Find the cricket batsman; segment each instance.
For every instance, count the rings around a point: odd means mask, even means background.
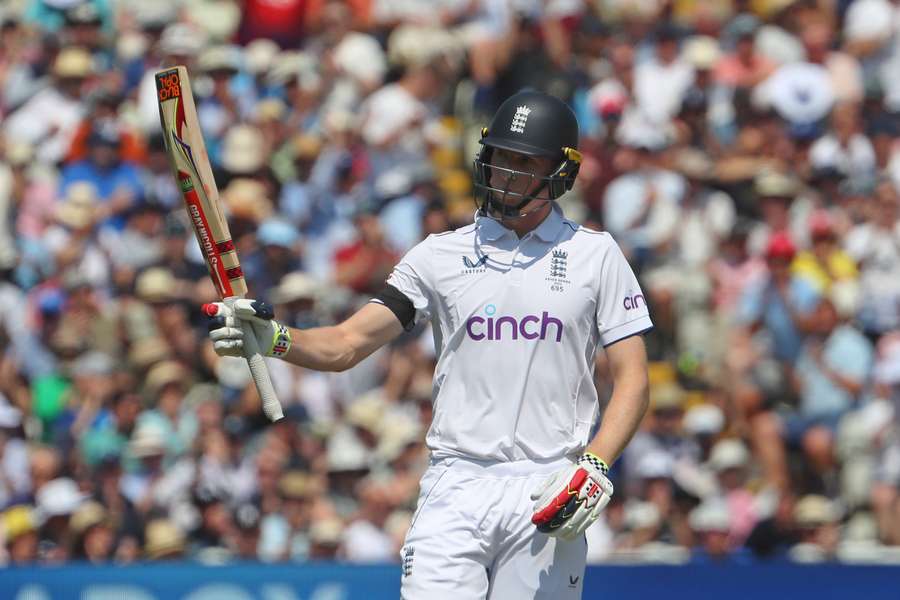
[[[425,238],[397,264],[381,292],[351,317],[336,326],[299,330],[279,325],[267,304],[250,299],[238,300],[232,309],[216,304],[221,325],[210,332],[217,354],[241,356],[243,334],[235,319],[248,320],[263,352],[309,369],[336,371],[347,370],[424,318],[432,322],[438,358],[433,383],[433,421],[425,439],[432,459],[421,481],[417,507],[402,550],[401,598],[408,600],[461,600],[580,599],[587,551],[584,532],[599,516],[615,491],[606,473],[632,437],[648,405],[647,358],[642,334],[653,327],[643,295],[622,251],[608,233],[587,229],[565,218],[555,200],[572,187],[579,169],[578,126],[574,113],[559,99],[537,91],[524,91],[507,98],[482,134],[480,151],[473,164],[478,209],[473,224]],[[602,345],[611,367],[614,389],[598,429],[599,403],[593,379],[595,355]]]

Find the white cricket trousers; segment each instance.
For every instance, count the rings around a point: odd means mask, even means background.
[[[572,541],[562,540],[539,532],[531,522],[533,503],[529,496],[550,474],[575,462],[566,458],[547,463],[527,461],[505,462],[486,462],[457,458],[447,458],[432,462],[422,478],[416,511],[402,549],[401,600],[577,600],[581,598],[587,548],[584,535]]]

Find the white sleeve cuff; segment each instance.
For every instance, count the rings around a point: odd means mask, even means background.
[[[605,347],[610,345],[627,337],[647,331],[653,328],[653,323],[648,315],[644,315],[635,319],[619,325],[607,330],[601,334],[601,344]]]

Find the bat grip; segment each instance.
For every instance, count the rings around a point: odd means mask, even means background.
[[[263,411],[271,421],[276,422],[284,418],[282,407],[276,395],[264,358],[260,352],[256,337],[249,322],[236,318],[244,333],[243,338],[248,365],[262,403]],[[231,307],[236,297],[224,299],[225,304]]]

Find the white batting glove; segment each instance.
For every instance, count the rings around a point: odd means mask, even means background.
[[[251,334],[255,336],[261,353],[266,356],[281,357],[286,355],[292,344],[290,329],[274,320],[273,308],[267,303],[251,299],[237,299],[230,307],[221,302],[203,304],[203,311],[211,320],[209,337],[213,342],[215,352],[221,356],[244,356],[244,336]]]
[[[591,453],[585,453],[579,459],[576,464],[565,468],[550,476],[530,497],[535,503],[532,521],[541,532],[569,540],[577,538],[597,519],[612,497],[614,490],[611,482],[606,475],[608,468],[604,461]]]

